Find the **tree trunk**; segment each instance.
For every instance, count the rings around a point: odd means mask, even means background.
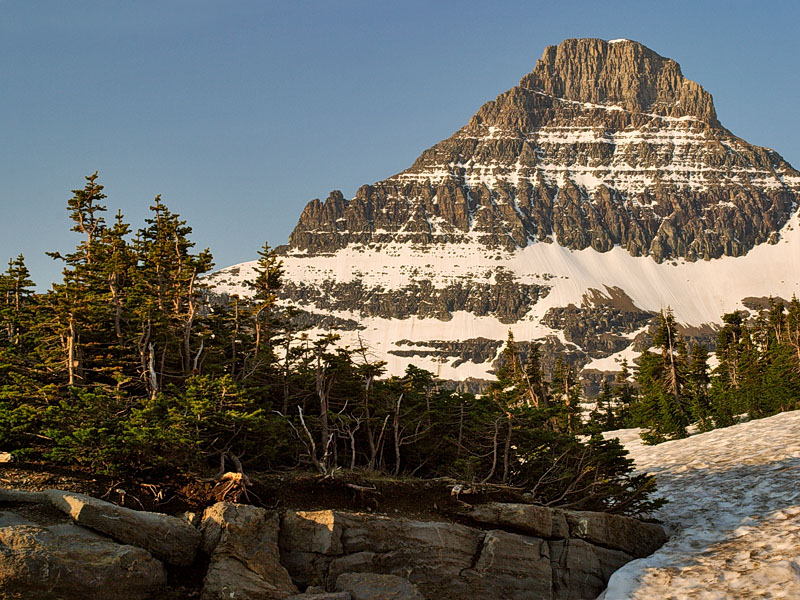
[[[512,428],[513,422],[511,413],[507,413],[507,433],[504,445],[504,465],[502,482],[507,483],[509,478],[510,470],[510,451],[512,435]]]
[[[399,419],[401,404],[403,398],[403,394],[401,394],[398,399],[394,413],[393,422],[395,454],[395,462],[394,475],[397,476],[400,471],[400,421]]]
[[[231,351],[232,355],[231,362],[231,376],[235,379],[237,368],[236,370],[237,354],[237,348],[236,344],[239,331],[239,308],[238,297],[235,296],[233,300],[234,308],[234,329],[231,340]],[[286,414],[286,408],[282,414]]]
[[[184,330],[183,340],[184,352],[184,374],[190,373],[191,367],[191,356],[190,341],[194,318],[196,313],[196,307],[193,288],[197,271],[193,271],[189,284],[187,294],[187,313]]]
[[[490,471],[486,477],[483,481],[483,483],[488,482],[494,475],[496,468],[497,463],[498,447],[499,423],[499,419],[494,422],[493,446],[492,455],[492,465]]]
[[[321,361],[321,352],[318,352],[317,357],[316,390],[320,401],[320,412],[321,438],[323,453],[323,457],[326,458],[328,454],[328,446],[330,433],[329,429],[328,414],[328,399],[329,387],[326,383],[325,371]],[[326,470],[328,465],[323,461],[323,466]]]
[[[151,398],[154,398],[158,392],[159,386],[155,368],[155,351],[154,344],[150,343],[149,346],[149,357],[148,361],[149,385]]]
[[[71,386],[75,385],[77,360],[76,359],[76,355],[75,340],[76,334],[74,318],[71,314],[69,320],[69,333],[67,337],[67,356],[68,378],[68,384]]]

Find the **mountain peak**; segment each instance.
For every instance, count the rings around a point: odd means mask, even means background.
[[[462,129],[422,153],[411,167],[388,179],[360,189],[351,201],[336,193],[325,202],[309,203],[289,239],[290,248],[303,252],[332,252],[350,245],[361,247],[390,244],[459,245],[475,242],[487,248],[514,251],[534,244],[555,242],[574,251],[589,248],[604,253],[619,245],[635,256],[650,256],[657,262],[680,257],[691,261],[743,255],[762,242],[774,243],[800,197],[800,174],[773,151],[748,144],[727,131],[717,120],[711,95],[696,83],[684,78],[679,65],[637,42],[571,38],[546,49],[532,71],[519,84],[483,105]]]
[[[558,98],[585,103],[617,106],[632,112],[652,113],[660,116],[675,117],[691,116],[718,126],[712,96],[698,84],[684,77],[677,62],[661,56],[640,43],[630,40],[616,40],[609,42],[599,39],[583,38],[565,40],[557,46],[548,46],[532,72],[520,80],[520,87],[540,91]]]
[[[319,333],[338,327],[346,344],[371,346],[392,374],[402,374],[409,363],[424,367],[447,379],[487,378],[510,330],[519,339],[541,343],[543,357],[558,352],[586,369],[615,370],[647,336],[648,325],[667,304],[695,343],[713,344],[717,332],[707,324],[761,296],[800,294],[796,273],[800,268],[800,174],[773,151],[749,144],[717,123],[711,96],[697,84],[683,77],[679,65],[636,42],[575,39],[547,48],[531,73],[514,87],[484,104],[465,126],[421,154],[411,167],[383,181],[361,187],[351,200],[337,192],[307,205],[282,255],[287,275],[281,293]],[[235,283],[252,277],[252,265],[220,273],[214,282],[239,295],[246,289]]]

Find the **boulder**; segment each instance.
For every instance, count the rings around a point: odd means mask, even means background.
[[[280,543],[282,564],[286,567],[294,581],[301,585],[313,585],[325,586],[327,577],[328,566],[332,559],[344,553],[341,542],[343,514],[330,510],[319,511],[288,511],[282,516],[280,532]]]
[[[568,537],[569,532],[566,519],[562,511],[556,510],[543,506],[519,503],[508,503],[492,502],[472,507],[465,515],[477,522],[496,526],[513,530],[517,532],[548,539],[562,539]]]
[[[200,532],[185,520],[158,513],[133,510],[81,494],[56,490],[48,490],[44,493],[53,505],[71,517],[78,524],[103,533],[120,542],[146,549],[156,557],[167,563],[180,566],[187,566],[193,564],[201,538]]]
[[[344,573],[337,578],[335,586],[336,591],[348,592],[353,600],[426,600],[420,592],[413,584],[406,579],[395,575],[366,573]]]
[[[572,511],[527,504],[505,503],[492,502],[475,506],[467,512],[466,516],[477,522],[491,525],[547,539],[567,539],[572,538],[583,539],[599,546],[619,550],[638,558],[650,555],[666,542],[667,537],[662,527],[654,523],[646,523],[630,517],[605,513],[582,511]]]
[[[45,527],[34,524],[20,524],[21,518],[0,513],[0,597],[21,598],[28,600],[85,600],[89,598],[102,598],[106,600],[136,600],[154,597],[166,585],[167,575],[163,565],[145,550],[128,545],[123,545],[69,522]]]
[[[463,571],[471,567],[483,536],[482,532],[459,524],[439,522],[423,522],[406,519],[395,519],[373,515],[337,513],[337,518],[341,520],[343,528],[341,539],[344,555],[330,562],[327,581],[329,586],[342,574],[351,572],[390,574],[406,577],[430,598],[456,597],[469,593],[470,587],[467,581],[460,576]]]
[[[201,527],[203,537],[202,550],[210,555],[210,562],[205,578],[201,596],[202,600],[220,600],[234,598],[238,600],[278,600],[297,594],[298,590],[292,582],[286,569],[281,565],[278,544],[279,520],[277,514],[258,507],[220,502],[207,509],[203,516]]]
[[[630,517],[605,513],[577,511],[564,511],[569,528],[569,537],[584,539],[594,544],[623,551],[637,558],[648,556],[663,545],[667,540],[667,536],[664,530],[660,525],[653,523],[646,523]]]
[[[298,551],[327,555],[340,555],[343,551],[341,539],[342,529],[342,519],[336,520],[336,513],[332,510],[323,510],[319,511],[290,511],[285,514],[281,522],[280,540],[283,547]]]
[[[502,598],[508,600],[525,600],[531,598],[550,598],[552,583],[552,573],[548,543],[542,539],[496,530],[486,532],[478,559],[473,569],[462,574],[470,581],[474,598]]]
[[[583,540],[571,539],[549,542],[550,554],[553,575],[552,600],[583,600],[587,598],[596,598],[605,588],[612,573],[631,560],[632,556],[620,551],[595,546]]]
[[[36,492],[8,489],[0,489],[0,502],[9,503],[48,503],[49,501],[47,494],[43,492]]]

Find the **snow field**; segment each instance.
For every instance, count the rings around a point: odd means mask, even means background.
[[[534,305],[523,319],[508,325],[491,316],[478,317],[466,312],[454,312],[450,321],[426,318],[391,319],[361,316],[357,311],[320,311],[359,322],[365,329],[359,332],[341,332],[345,343],[356,344],[359,334],[378,357],[389,362],[389,374],[402,374],[408,364],[415,364],[447,379],[487,378],[492,364],[468,362],[455,366],[456,357],[440,361],[434,358],[390,356],[389,350],[410,348],[394,344],[403,338],[414,342],[455,341],[479,337],[504,341],[510,329],[518,341],[530,341],[554,334],[564,342],[562,335],[539,322],[550,308],[582,304],[584,296],[591,289],[621,288],[639,309],[654,311],[670,306],[678,322],[691,325],[718,323],[722,314],[744,308],[741,300],[746,297],[779,296],[788,299],[800,292],[800,214],[795,213],[780,233],[778,244],[760,244],[744,256],[692,262],[680,260],[658,264],[649,257],[635,257],[619,246],[603,254],[590,249],[574,251],[554,243],[533,243],[517,251],[504,253],[498,261],[498,251],[485,248],[478,242],[467,244],[438,244],[423,248],[395,242],[380,248],[350,246],[328,256],[289,255],[283,258],[286,279],[320,287],[328,280],[342,283],[360,280],[366,289],[396,290],[428,280],[436,289],[463,281],[490,282],[499,268],[511,273],[522,283],[533,283],[549,287],[549,293]],[[255,261],[223,269],[208,279],[221,290],[246,296],[252,292],[241,283],[254,277]],[[592,363],[592,367],[618,369],[617,362],[631,353]],[[237,276],[229,272],[238,268]]]
[[[618,436],[628,449],[639,470],[656,475],[659,493],[670,501],[653,516],[663,521],[671,536],[666,545],[649,557],[631,562],[612,575],[603,600],[687,600],[717,600],[767,598],[800,599],[800,425],[800,411],[793,411],[654,446],[644,446],[638,438],[638,429],[609,432],[608,437]]]

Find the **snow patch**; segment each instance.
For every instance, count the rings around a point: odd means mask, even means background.
[[[668,542],[651,556],[631,562],[613,574],[602,598],[609,600],[649,600],[655,598],[716,598],[728,600],[758,598],[800,598],[800,437],[800,411],[794,411],[654,446],[644,446],[638,436],[638,429],[607,432],[606,437],[618,437],[628,450],[638,470],[653,473],[657,479],[658,493],[670,501],[653,515],[664,522],[671,536]]]

